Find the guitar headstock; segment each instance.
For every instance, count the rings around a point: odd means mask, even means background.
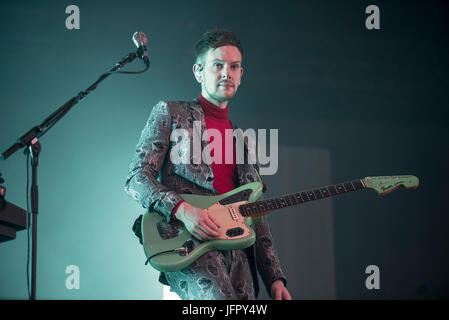
[[[403,175],[399,176],[386,176],[370,177],[366,177],[362,180],[366,188],[372,189],[376,191],[379,195],[385,195],[397,189],[402,186],[408,189],[416,189],[419,184],[419,180],[416,176],[410,175]]]

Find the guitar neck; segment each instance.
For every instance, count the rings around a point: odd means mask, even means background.
[[[290,194],[275,198],[248,203],[240,206],[239,209],[241,215],[247,217],[257,217],[265,215],[271,211],[301,204],[312,201],[317,200],[364,189],[367,189],[363,179],[360,179],[333,185],[327,186],[321,188],[305,191]]]

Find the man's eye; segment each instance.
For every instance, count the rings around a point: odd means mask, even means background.
[[[239,65],[233,65],[231,68],[234,70],[238,70],[240,68]]]
[[[220,63],[215,63],[214,66],[216,67],[220,67],[223,65]]]

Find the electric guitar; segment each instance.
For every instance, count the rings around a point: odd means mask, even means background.
[[[192,205],[206,210],[217,219],[220,225],[219,234],[214,240],[204,241],[198,240],[185,229],[182,222],[178,220],[167,222],[165,217],[158,213],[147,210],[143,215],[141,227],[144,251],[148,262],[156,269],[163,272],[169,272],[184,269],[201,256],[209,251],[243,249],[252,245],[256,239],[255,231],[249,226],[257,219],[275,210],[333,196],[364,189],[373,189],[380,195],[385,195],[402,186],[408,189],[416,189],[420,183],[416,176],[408,175],[401,176],[391,176],[369,177],[311,190],[294,193],[267,200],[256,201],[262,193],[262,184],[258,182],[249,183],[224,194],[213,196],[206,196],[187,194],[180,196],[186,201]]]

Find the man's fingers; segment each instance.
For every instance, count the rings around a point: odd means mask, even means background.
[[[187,206],[190,209],[185,210],[185,218],[180,220],[185,224],[187,229],[196,237],[201,240],[213,239],[220,235],[219,229],[219,225],[216,218],[210,216],[208,211],[203,209],[198,208],[191,206],[191,208]]]
[[[214,217],[208,214],[208,216],[212,221],[218,230],[219,227],[220,229],[220,225],[217,219]]]
[[[208,235],[213,236],[217,236],[219,235],[217,231],[212,230],[204,221],[199,223],[199,228],[200,228]]]
[[[208,227],[209,227],[213,230],[218,232],[219,225],[218,224],[216,219],[208,214],[206,214],[204,218],[204,221]]]
[[[288,290],[286,289],[284,289],[283,292],[283,300],[291,300],[291,296]]]

